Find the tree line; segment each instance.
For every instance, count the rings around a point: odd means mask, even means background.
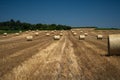
[[[71,26],[62,25],[50,24],[40,24],[42,23],[37,24],[33,24],[22,22],[18,20],[16,21],[12,19],[10,21],[0,22],[0,30],[70,30],[71,28]]]

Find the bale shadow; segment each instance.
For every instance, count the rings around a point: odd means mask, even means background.
[[[108,57],[112,56],[116,56],[120,57],[120,54],[100,54],[100,56],[104,56]]]

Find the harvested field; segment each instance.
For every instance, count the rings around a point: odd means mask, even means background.
[[[116,55],[110,56],[106,56],[107,53],[108,55],[108,42],[107,38],[109,34],[116,34],[120,33],[120,30],[106,30],[82,29],[83,33],[79,32],[82,31],[78,29],[73,31],[77,33],[75,37],[71,31],[63,31],[63,36],[61,36],[60,40],[54,40],[52,36],[60,34],[61,31],[54,31],[54,33],[50,33],[52,32],[50,31],[47,32],[52,34],[48,35],[50,36],[46,36],[46,32],[44,31],[38,31],[40,35],[36,36],[32,31],[27,33],[25,32],[21,33],[18,37],[13,34],[8,34],[8,36],[4,37],[0,34],[0,80],[119,80],[120,78],[120,56]],[[84,35],[84,33],[88,33],[88,36],[85,37],[85,40],[79,40],[79,35]],[[35,38],[31,41],[26,41],[26,36],[27,36],[31,35]],[[99,35],[97,34],[103,35],[103,39],[101,40],[97,40],[96,36]]]

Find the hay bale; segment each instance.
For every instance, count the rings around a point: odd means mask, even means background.
[[[59,31],[62,33],[64,31]]]
[[[46,36],[50,36],[50,33],[46,33]]]
[[[97,35],[97,39],[100,40],[104,39],[103,38],[103,35]]]
[[[45,31],[46,34],[48,31]]]
[[[3,36],[7,36],[7,33],[3,33]]]
[[[33,36],[26,36],[27,41],[32,41],[33,40]]]
[[[22,33],[22,31],[19,31],[19,33]]]
[[[84,33],[85,36],[88,36],[88,33]]]
[[[51,33],[54,33],[54,31],[51,31]]]
[[[37,29],[36,31],[38,32],[40,30]]]
[[[80,33],[83,33],[83,31],[80,31]]]
[[[28,32],[31,32],[31,30],[28,30]]]
[[[32,31],[32,33],[35,33],[35,31]]]
[[[108,54],[111,55],[120,55],[120,34],[112,34],[114,35],[109,35],[108,40]]]
[[[15,33],[15,36],[19,36],[19,33]]]
[[[60,35],[56,35],[52,38],[54,38],[54,40],[59,40],[60,39]]]
[[[61,31],[60,36],[63,36],[63,33]]]
[[[80,35],[79,38],[79,40],[84,40],[85,39],[85,35]]]
[[[74,31],[70,31],[73,33],[74,33]]]
[[[74,36],[78,34],[76,33],[75,31],[73,34]]]
[[[27,34],[29,31],[26,31]]]
[[[40,34],[37,32],[36,31],[35,36],[38,36]]]

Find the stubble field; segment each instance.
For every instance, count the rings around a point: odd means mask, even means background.
[[[120,33],[120,30],[98,30],[86,29],[82,29],[83,32],[81,33],[79,29],[73,29],[77,34],[78,35],[74,36],[71,31],[63,31],[63,35],[60,40],[54,40],[53,37],[55,34],[59,34],[61,32],[56,30],[53,34],[51,31],[47,31],[50,33],[50,36],[46,36],[46,32],[44,31],[39,31],[39,36],[35,36],[33,31],[27,33],[25,32],[21,33],[18,37],[13,34],[8,34],[8,36],[4,37],[0,34],[0,80],[120,80],[120,56],[106,56],[107,53],[108,55],[108,42],[107,38],[109,34],[116,34]],[[85,40],[79,40],[79,35],[81,34],[85,34],[83,33],[87,32],[89,36],[86,36]],[[33,35],[33,41],[26,41],[25,37],[29,35]],[[99,35],[97,34],[102,34],[104,38],[101,40],[97,40],[96,35]]]

